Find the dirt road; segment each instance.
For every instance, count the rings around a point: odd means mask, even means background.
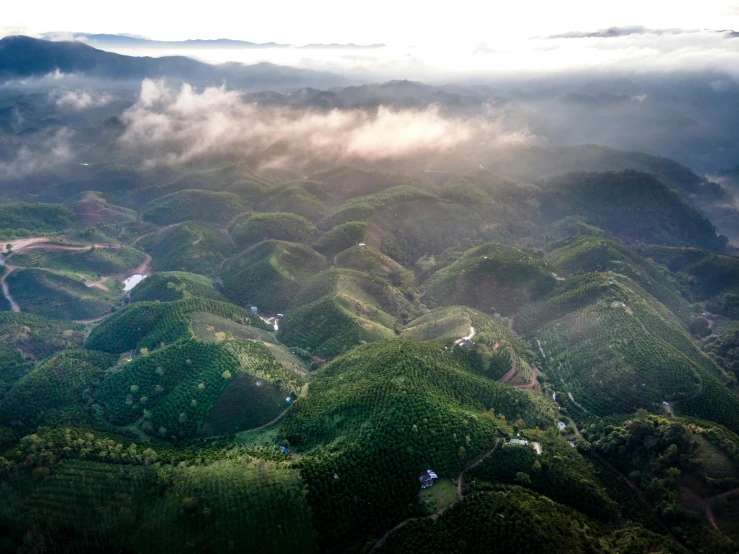
[[[19,306],[13,299],[10,294],[8,286],[6,282],[7,276],[17,267],[5,265],[7,271],[6,271],[0,280],[0,284],[2,288],[2,291],[6,299],[9,303],[13,312],[20,313],[21,311]]]

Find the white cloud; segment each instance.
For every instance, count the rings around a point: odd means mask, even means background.
[[[67,108],[75,110],[81,110],[94,107],[104,106],[108,104],[113,100],[113,95],[106,93],[99,93],[82,91],[68,90],[60,90],[56,92],[56,103],[59,108]]]
[[[123,114],[122,119],[128,127],[120,140],[124,147],[134,150],[150,163],[178,163],[214,156],[238,156],[255,160],[264,167],[281,166],[295,168],[316,160],[331,162],[355,159],[369,161],[443,152],[481,141],[491,144],[526,141],[532,138],[526,129],[509,129],[500,114],[490,108],[483,117],[472,119],[444,117],[436,106],[421,110],[399,110],[383,107],[373,110],[332,110],[327,112],[281,108],[268,108],[245,102],[238,92],[212,87],[199,92],[186,84],[176,93],[167,88],[164,83],[145,80],[137,103]]]

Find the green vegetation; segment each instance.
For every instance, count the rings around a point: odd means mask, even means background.
[[[120,296],[119,285],[108,280],[102,288],[87,285],[79,277],[40,269],[18,269],[9,275],[6,280],[14,299],[19,305],[22,311],[58,319],[79,320],[95,318],[110,312],[111,308],[118,302]]]
[[[35,429],[39,424],[58,423],[86,419],[86,411],[93,402],[92,391],[102,380],[104,372],[114,361],[114,357],[108,354],[84,350],[71,350],[60,352],[38,364],[15,383],[6,393],[0,402],[0,423],[22,429]]]
[[[708,379],[715,379],[721,374],[720,370],[700,353],[677,323],[665,318],[670,313],[631,280],[613,273],[593,273],[570,279],[555,294],[530,306],[517,315],[514,326],[532,341],[532,347],[541,354],[541,367],[547,374],[556,390],[569,395],[589,412],[598,416],[630,412],[639,407],[654,410],[664,401],[684,400],[698,395]]]
[[[658,178],[652,175],[631,170],[617,172],[589,173],[572,173],[545,181],[538,198],[544,217],[553,222],[568,216],[583,216],[588,224],[604,229],[623,239],[654,244],[681,245],[686,244],[722,251],[726,245],[728,239],[717,235],[714,226],[696,210],[688,205],[673,191]]]
[[[130,293],[131,302],[147,302],[155,301],[166,302],[194,297],[199,297],[222,301],[226,300],[215,287],[214,283],[210,278],[192,273],[173,271],[175,272],[166,272],[156,273],[148,277],[137,285]]]
[[[370,246],[361,246],[355,245],[339,253],[335,258],[335,263],[337,267],[357,270],[384,279],[397,288],[411,300],[417,298],[418,294],[416,288],[415,277],[413,273],[391,258]]]
[[[76,215],[70,210],[60,205],[52,204],[16,202],[0,204],[0,239],[10,239],[58,232],[70,229],[78,225]]]
[[[230,229],[234,241],[241,246],[251,246],[264,240],[273,239],[290,242],[310,244],[318,235],[318,231],[312,223],[303,217],[289,213],[247,213],[237,217],[231,222]]]
[[[295,394],[303,385],[302,377],[279,363],[265,345],[254,341],[228,341],[221,343],[203,343],[195,341],[184,341],[147,353],[107,374],[96,394],[96,399],[104,408],[103,418],[116,425],[128,425],[141,419],[140,426],[145,432],[164,438],[182,438],[200,433],[207,435],[238,431],[258,426],[269,421],[283,409],[285,394]]]
[[[100,276],[117,275],[122,274],[141,265],[145,259],[145,255],[140,251],[133,248],[104,248],[93,245],[89,249],[73,251],[61,250],[57,251],[31,250],[27,253],[15,254],[12,259],[14,265],[24,267],[42,268]]]
[[[443,478],[456,477],[464,463],[492,447],[498,432],[507,432],[506,418],[494,416],[491,410],[512,420],[523,419],[528,426],[550,426],[554,414],[549,404],[539,397],[498,384],[472,373],[464,362],[438,344],[397,340],[361,346],[327,364],[315,373],[307,395],[297,401],[285,417],[281,431],[292,446],[306,451],[299,463],[314,516],[314,523],[326,548],[343,552],[349,544],[379,535],[405,518],[423,513],[418,497],[420,472],[431,467]]]
[[[93,329],[86,342],[86,348],[114,353],[119,353],[142,348],[153,348],[192,337],[190,314],[196,312],[207,312],[261,329],[267,329],[266,325],[253,313],[233,305],[205,298],[194,297],[171,302],[137,302],[115,313]]]
[[[507,316],[513,314],[525,305],[538,298],[553,288],[556,282],[551,270],[546,263],[515,248],[494,243],[490,243],[465,252],[461,259],[451,265],[436,272],[424,285],[425,291],[422,298],[425,303],[432,307],[447,305],[466,305],[488,313],[499,312]]]
[[[739,257],[724,255],[697,248],[677,248],[650,246],[638,248],[639,253],[654,260],[670,269],[684,290],[697,301],[707,301],[708,310],[733,319],[739,319]]]
[[[646,531],[629,529],[609,534],[605,527],[572,509],[518,487],[500,487],[491,493],[473,495],[454,506],[435,520],[428,519],[412,521],[391,534],[378,552],[383,554],[412,552],[422,554],[455,554],[469,551],[494,553],[525,552],[546,554],[551,553],[592,552],[618,553],[623,552],[647,552],[664,554],[685,551],[671,544],[667,539]]]
[[[163,228],[140,242],[142,246],[153,258],[152,268],[156,271],[182,271],[195,273],[203,275],[214,275],[229,256],[233,254],[237,249],[224,234],[208,225],[194,221],[188,221]]]
[[[317,250],[327,255],[334,255],[363,241],[368,227],[366,222],[348,222],[335,226],[329,230],[319,238],[315,245]]]
[[[558,267],[570,274],[580,274],[599,271],[612,271],[628,277],[666,306],[686,324],[692,316],[687,302],[679,295],[677,283],[664,269],[649,260],[643,258],[615,242],[595,237],[583,237],[558,248],[546,255],[546,259],[552,266]]]
[[[83,335],[80,326],[73,323],[50,319],[30,314],[9,312],[2,312],[0,316],[0,398],[12,384],[33,367],[34,361],[46,358],[61,350],[81,348],[83,340]]]
[[[242,306],[255,306],[268,313],[275,313],[284,310],[295,297],[301,285],[309,278],[327,265],[325,258],[306,245],[270,240],[255,245],[226,262],[220,273],[223,280],[224,294],[232,301]]]
[[[414,311],[413,307],[401,292],[379,278],[351,270],[332,268],[321,273],[309,281],[294,301],[292,308],[286,312],[279,334],[280,340],[289,345],[307,349],[321,356],[334,356],[363,342],[373,342],[390,339],[395,336],[393,329],[398,322],[406,321]]]
[[[239,213],[245,211],[246,207],[240,198],[232,193],[207,191],[203,190],[184,190],[166,195],[151,201],[143,208],[143,219],[164,225],[197,219],[203,221],[218,223],[226,223]]]
[[[585,459],[553,430],[545,432],[527,430],[521,435],[530,441],[537,441],[542,449],[542,454],[538,456],[531,444],[523,446],[507,443],[500,444],[493,453],[465,474],[465,478],[471,490],[494,490],[496,482],[527,487],[547,496],[553,500],[572,507],[605,523],[615,519],[617,512],[617,506],[608,496],[605,490],[590,470]]]
[[[469,335],[471,327],[475,330],[473,343],[455,348],[457,354],[466,358],[467,362],[475,371],[495,380],[503,378],[509,371],[514,370],[507,381],[512,384],[529,383],[532,377],[531,363],[536,358],[524,340],[508,328],[506,323],[470,308],[459,306],[453,306],[434,310],[408,323],[401,332],[401,337],[408,340],[418,341],[437,340],[449,347],[460,338]]]
[[[694,498],[706,497],[737,486],[739,471],[737,452],[739,437],[723,428],[702,421],[670,420],[641,411],[634,418],[619,422],[607,421],[589,423],[584,433],[599,453],[643,490],[655,514],[691,550],[708,544],[714,552],[733,552],[733,544],[725,537],[711,529],[700,501],[696,505]]]
[[[330,228],[347,222],[366,221],[375,213],[385,208],[412,201],[436,198],[433,194],[412,186],[404,185],[399,185],[374,194],[369,195],[350,201],[319,223],[321,228]]]

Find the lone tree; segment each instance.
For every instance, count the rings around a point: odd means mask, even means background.
[[[12,243],[8,243],[6,246],[6,250],[9,252],[11,252],[13,248],[13,247]]]

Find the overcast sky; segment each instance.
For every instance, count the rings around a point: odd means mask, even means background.
[[[494,0],[459,0],[452,2],[385,0],[357,3],[340,0],[260,2],[217,0],[201,3],[165,0],[129,0],[125,2],[105,3],[98,0],[37,0],[32,2],[9,2],[3,8],[1,26],[18,32],[35,33],[54,31],[137,34],[157,39],[174,40],[193,38],[232,38],[259,42],[272,41],[299,44],[322,42],[386,43],[397,46],[445,43],[488,43],[575,31],[587,31],[615,26],[638,25],[653,28],[716,29],[739,28],[739,1],[703,0],[699,2],[684,2],[673,0],[621,0],[614,2],[600,2],[592,0],[524,0],[499,2]]]
[[[739,31],[739,1],[620,0],[608,3],[591,0],[535,0],[501,1],[459,0],[451,2],[376,0],[359,4],[344,0],[257,2],[214,0],[204,3],[163,0],[134,0],[106,5],[97,0],[37,0],[33,2],[15,2],[3,7],[0,34],[83,33],[125,33],[160,40],[209,39],[222,38],[301,45],[312,43],[385,43],[390,47],[381,51],[260,50],[256,51],[117,51],[124,54],[143,55],[185,54],[211,62],[236,61],[255,63],[264,61],[373,78],[439,79],[478,75],[538,73],[567,70],[632,70],[719,69],[739,79],[739,39],[715,31],[733,29]]]

